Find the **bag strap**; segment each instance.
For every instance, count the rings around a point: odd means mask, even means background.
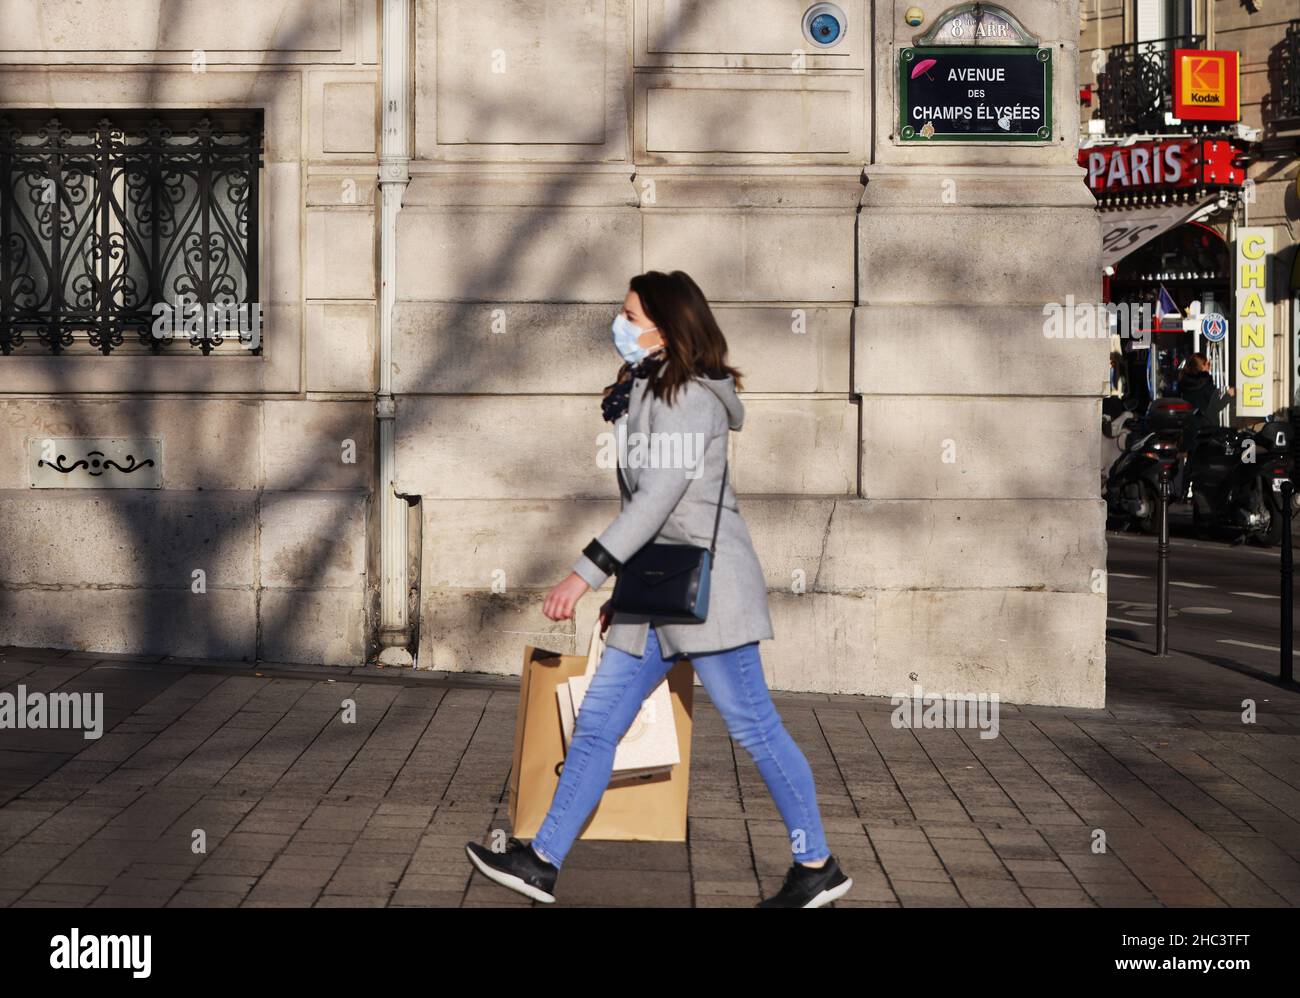
[[[713,532],[709,549],[711,556],[715,553],[717,536],[720,524],[722,505],[726,487],[729,464],[729,457],[724,463],[724,468],[721,480],[714,525]],[[626,486],[619,466],[616,461],[616,473],[621,495],[630,498],[631,493]]]
[[[723,499],[727,482],[729,459],[724,462],[724,466],[718,500],[713,533],[709,550],[711,557],[715,554],[716,542],[720,521]],[[727,438],[724,436],[724,447]]]
[[[631,498],[631,491],[626,487],[621,471],[621,466],[619,466],[616,459],[616,471],[620,493],[625,498]]]

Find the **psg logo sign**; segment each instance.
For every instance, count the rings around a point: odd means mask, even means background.
[[[1226,336],[1228,325],[1225,317],[1218,313],[1209,313],[1201,319],[1201,333],[1209,342],[1221,342]]]

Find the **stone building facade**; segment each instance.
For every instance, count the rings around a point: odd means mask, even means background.
[[[823,51],[804,40],[802,0],[233,0],[222,6],[37,0],[0,45],[0,108],[261,108],[266,117],[259,258],[265,321],[261,354],[60,356],[24,348],[1,358],[6,543],[0,559],[0,642],[353,665],[374,655],[431,669],[517,673],[523,644],[581,648],[602,596],[585,597],[576,622],[548,622],[540,600],[618,509],[614,474],[599,465],[599,394],[618,366],[607,329],[632,275],[647,269],[687,270],[710,298],[745,380],[746,427],[733,437],[732,476],[768,579],[776,637],[763,651],[770,682],[783,690],[990,692],[1012,702],[1098,706],[1104,699],[1105,538],[1093,458],[1106,342],[1045,338],[1045,304],[1098,298],[1099,222],[1076,160],[1078,3],[1024,0],[1007,8],[1054,55],[1053,129],[1045,142],[907,144],[897,136],[897,58],[949,5],[843,0],[844,38]],[[42,437],[161,438],[161,489],[32,489],[31,441]]]

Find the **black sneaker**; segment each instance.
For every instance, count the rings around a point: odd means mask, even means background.
[[[839,898],[847,892],[852,885],[852,881],[841,869],[833,854],[820,868],[814,868],[795,862],[787,873],[783,886],[775,896],[759,901],[754,907],[767,908],[814,908],[823,906]]]
[[[475,842],[467,843],[466,850],[471,862],[491,880],[535,900],[550,903],[556,901],[553,891],[558,872],[558,868],[538,856],[529,845],[512,836],[508,839],[506,851],[501,853],[495,852]]]

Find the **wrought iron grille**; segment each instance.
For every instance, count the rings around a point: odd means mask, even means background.
[[[44,350],[53,353],[172,352],[184,343],[206,355],[223,346],[260,352],[258,277],[258,205],[262,139],[261,111],[194,110],[190,111],[0,111],[0,352]]]
[[[1109,48],[1104,72],[1100,74],[1100,110],[1108,135],[1156,134],[1169,130],[1165,115],[1173,111],[1173,50],[1202,48],[1205,36],[1189,35],[1116,45]]]
[[[1280,85],[1278,117],[1284,119],[1300,118],[1300,18],[1289,22],[1280,50]]]

